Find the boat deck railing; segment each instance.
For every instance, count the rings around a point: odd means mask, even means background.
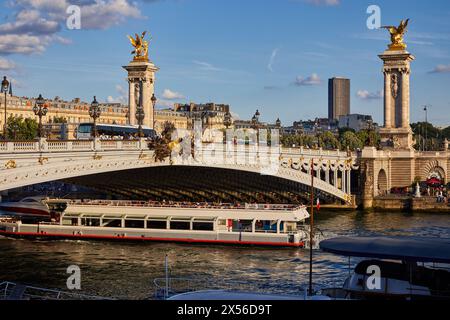
[[[59,290],[49,289],[26,285],[6,281],[0,283],[0,300],[113,300],[112,298],[108,298],[104,297],[88,295],[77,293],[67,292]]]
[[[268,210],[291,211],[304,207],[300,205],[278,204],[243,204],[245,205],[230,204],[197,203],[179,203],[171,202],[163,203],[165,202],[142,201],[114,200],[67,200],[66,203],[70,205],[95,206],[133,207],[140,207],[163,208],[211,209],[221,209],[244,210]]]
[[[214,281],[202,278],[168,277],[170,278],[157,278],[153,280],[154,288],[154,298],[157,300],[165,300],[175,295],[202,290],[221,290],[241,292],[247,292],[269,294],[278,294],[286,296],[306,296],[306,287],[301,286],[289,288],[280,288],[279,283],[271,283],[266,281],[259,283],[239,281],[234,280],[230,281],[225,279],[221,280],[214,279]]]

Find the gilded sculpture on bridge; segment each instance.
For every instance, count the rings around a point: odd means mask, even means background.
[[[407,32],[407,28],[409,21],[409,19],[405,20],[401,20],[400,25],[398,27],[392,26],[383,26],[380,28],[384,28],[388,30],[391,36],[391,43],[389,46],[389,50],[405,50],[407,46],[404,42],[403,35]]]
[[[134,55],[133,61],[148,61],[148,52],[149,42],[146,40],[144,40],[145,34],[146,36],[146,31],[143,31],[140,37],[136,32],[134,38],[128,35],[127,37],[128,37],[134,49],[131,53],[131,54],[135,54]]]

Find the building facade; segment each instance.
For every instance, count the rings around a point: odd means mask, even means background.
[[[184,104],[174,103],[174,111],[180,115],[182,115],[188,119],[188,123],[187,127],[191,130],[194,126],[194,122],[199,120],[201,121],[204,129],[224,129],[225,127],[224,122],[226,114],[230,112],[230,106],[226,104],[207,103],[203,104],[197,104],[192,102],[188,104]]]
[[[337,77],[329,79],[328,90],[328,118],[331,120],[339,120],[339,117],[350,114],[350,80],[345,78]]]
[[[340,116],[339,121],[339,128],[349,128],[354,130],[358,132],[362,130],[374,129],[378,126],[375,122],[374,124],[373,121],[372,116],[368,115],[356,114],[348,114],[350,115]]]
[[[46,99],[45,105],[48,109],[48,113],[42,117],[43,124],[51,124],[57,122],[65,122],[67,127],[67,134],[66,138],[71,139],[75,138],[74,134],[78,125],[85,122],[91,122],[92,120],[89,115],[89,111],[90,103],[82,101],[78,98],[68,101],[64,100],[59,97],[52,99]],[[29,118],[34,118],[38,122],[38,118],[34,113],[32,109],[35,104],[36,98],[22,97],[7,95],[6,116]],[[100,103],[101,113],[101,117],[97,119],[98,123],[111,124],[127,124],[128,110],[127,106],[117,103]],[[3,130],[4,122],[4,111],[5,113],[4,99],[0,99],[0,130]]]
[[[78,98],[68,101],[64,100],[59,97],[52,99],[46,99],[45,105],[48,109],[48,113],[42,117],[42,121],[45,131],[50,139],[72,139],[76,138],[76,131],[79,124],[84,123],[92,122],[89,113],[90,103],[82,101]],[[104,124],[128,125],[129,121],[129,117],[128,106],[120,103],[100,103],[101,115],[97,120],[97,123]],[[36,98],[22,97],[7,95],[7,118],[11,116],[15,117],[32,118],[38,121],[38,117],[34,114],[32,109],[35,104]],[[161,132],[165,121],[172,122],[176,128],[186,129],[188,126],[188,118],[183,114],[170,109],[164,110],[155,110],[155,131]],[[0,130],[3,131],[4,113],[4,99],[0,99]]]

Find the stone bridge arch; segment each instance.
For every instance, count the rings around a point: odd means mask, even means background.
[[[153,152],[148,150],[124,150],[116,151],[58,153],[16,154],[14,160],[3,159],[4,166],[0,170],[0,191],[51,181],[62,180],[101,173],[124,171],[132,169],[146,168],[171,165],[168,161],[160,163],[153,160]],[[327,167],[327,161],[323,160],[314,162],[314,169],[316,174],[315,189],[343,201],[350,202],[351,198],[348,193],[327,181],[321,180],[320,175],[321,170],[333,168],[336,173],[340,170],[348,173],[352,166],[351,161],[335,160]],[[300,170],[300,162],[282,160],[273,174],[269,174],[284,180],[294,182],[308,186],[311,180],[311,176],[305,168],[309,160],[305,157],[300,157],[304,170]],[[206,164],[199,162],[192,161],[181,165],[234,170],[244,172],[250,172],[267,175],[260,165],[256,165],[233,163],[210,163]],[[343,185],[349,184],[349,179]],[[347,176],[341,173],[342,177]]]

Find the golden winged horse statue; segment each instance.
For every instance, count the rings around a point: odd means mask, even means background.
[[[406,49],[407,45],[403,42],[403,37],[404,35],[407,31],[407,27],[410,19],[406,19],[408,20],[403,20],[401,21],[399,26],[398,27],[392,26],[382,26],[381,28],[387,29],[391,35],[391,44],[389,45],[389,49],[392,50],[402,50]]]
[[[143,31],[141,35],[135,34],[135,38],[132,37],[128,35],[127,37],[128,37],[134,49],[131,53],[135,55],[133,60],[138,61],[147,61],[148,59],[148,49],[149,45],[148,41],[144,40],[145,34],[146,36],[146,31]]]

